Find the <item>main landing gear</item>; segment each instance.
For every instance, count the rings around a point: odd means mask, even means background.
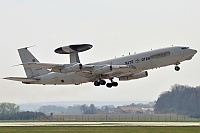
[[[105,85],[109,88],[113,87],[117,87],[118,85],[118,83],[116,82],[110,82],[112,83],[108,83]]]
[[[106,81],[105,80],[101,80],[99,81],[95,81],[94,84],[96,86],[105,85],[106,83]]]
[[[118,83],[113,81],[113,79],[110,79],[111,83],[107,83],[107,85],[105,80],[103,80],[95,81],[94,84],[96,86],[105,85],[109,88],[113,87],[117,87],[118,85]]]
[[[109,88],[113,87],[117,87],[118,85],[118,83],[113,81],[113,78],[108,79],[112,82],[111,83],[107,83],[106,86]]]

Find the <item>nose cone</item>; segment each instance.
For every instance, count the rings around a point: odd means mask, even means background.
[[[188,54],[188,58],[185,60],[191,60],[193,57],[197,52],[197,50],[192,49],[188,49],[187,56]]]
[[[195,55],[197,52],[197,50],[191,49],[190,48],[191,54]]]

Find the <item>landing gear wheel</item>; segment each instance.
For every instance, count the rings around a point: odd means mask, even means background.
[[[113,87],[112,86],[112,83],[108,83],[105,85],[109,88]]]
[[[179,66],[175,66],[175,70],[178,71],[180,70],[180,67]]]
[[[100,85],[105,85],[106,83],[106,81],[105,80],[101,80],[99,81]]]
[[[95,86],[100,86],[100,82],[96,81],[94,83]]]
[[[115,82],[110,83],[113,85],[111,86],[117,87],[119,85],[117,84],[119,83]]]

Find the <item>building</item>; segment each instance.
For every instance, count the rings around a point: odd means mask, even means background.
[[[154,114],[154,108],[142,108],[143,112],[146,114]]]
[[[118,106],[116,109],[116,113],[121,114],[143,114],[143,112],[142,108],[133,106]]]

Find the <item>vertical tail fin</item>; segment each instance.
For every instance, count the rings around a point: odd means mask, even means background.
[[[40,68],[25,66],[25,65],[23,66],[26,74],[27,78],[31,78],[42,75],[49,73],[50,72],[46,69],[42,68]],[[22,63],[35,62],[39,62],[31,53],[27,48],[20,48],[22,49],[18,49],[18,50]]]

